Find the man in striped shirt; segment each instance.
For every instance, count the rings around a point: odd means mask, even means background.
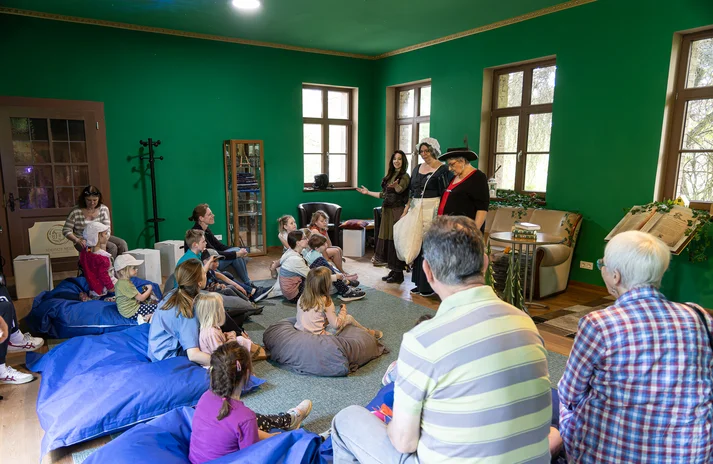
[[[420,324],[404,335],[398,360],[394,394],[393,420],[387,426],[364,408],[353,405],[334,416],[332,434],[335,463],[405,462],[436,463],[448,462],[529,463],[550,463],[548,435],[551,417],[551,391],[544,345],[531,319],[522,311],[498,299],[491,287],[484,284],[484,271],[487,265],[482,236],[472,219],[460,216],[443,216],[436,219],[424,236],[424,271],[429,283],[443,300],[435,317]]]

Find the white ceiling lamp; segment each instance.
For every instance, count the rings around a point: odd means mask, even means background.
[[[232,5],[238,9],[245,10],[254,10],[258,9],[261,5],[260,0],[232,0]]]

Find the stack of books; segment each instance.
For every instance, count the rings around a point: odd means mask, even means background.
[[[532,241],[536,241],[537,237],[537,233],[540,229],[540,225],[524,222],[516,222],[513,226],[511,230],[513,239],[522,240]]]

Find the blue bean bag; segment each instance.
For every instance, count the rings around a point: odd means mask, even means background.
[[[41,426],[45,432],[41,447],[42,456],[53,449],[74,444],[122,430],[180,407],[195,405],[209,386],[207,370],[181,356],[153,363],[147,356],[149,323],[122,331],[94,336],[77,337],[67,341],[45,354],[27,353],[26,364],[31,371],[43,373],[37,400],[37,412]],[[265,381],[252,377],[245,391],[256,388]]]
[[[294,317],[281,320],[269,326],[263,333],[263,342],[270,355],[271,360],[284,366],[295,373],[322,376],[346,376],[372,360],[389,351],[385,346],[364,330],[354,326],[348,326],[338,335],[316,335],[295,329],[294,325],[296,321]]]
[[[54,290],[40,293],[34,300],[31,312],[25,319],[29,325],[30,331],[36,334],[47,334],[51,338],[70,338],[83,335],[95,335],[104,333],[124,330],[137,325],[136,321],[125,318],[118,312],[116,303],[97,300],[82,302],[79,296],[81,292],[88,293],[89,289],[86,279],[82,277],[64,279]],[[162,298],[162,293],[158,284],[134,277],[130,280],[138,287],[145,285],[152,285],[154,293],[158,298]]]
[[[88,464],[110,463],[115,464],[135,464],[141,462],[169,464],[190,464],[188,459],[192,418],[195,411],[191,408],[186,407],[176,409],[146,423],[133,428],[91,454],[83,463]],[[293,431],[281,433],[269,439],[257,443],[247,448],[211,461],[211,464],[245,463],[256,464],[290,463],[299,464],[321,464],[319,450],[321,441],[319,437],[302,429]]]

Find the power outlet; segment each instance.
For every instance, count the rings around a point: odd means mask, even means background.
[[[580,268],[589,270],[593,270],[593,266],[594,267],[592,262],[582,261],[580,261]]]
[[[215,235],[215,238],[218,240],[222,241],[222,235]]]

